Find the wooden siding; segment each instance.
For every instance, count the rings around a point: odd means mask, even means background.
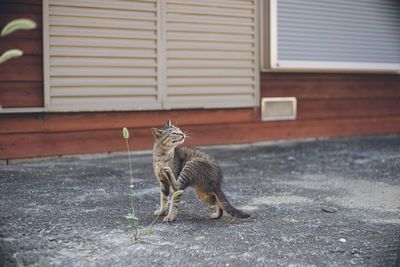
[[[168,111],[72,113],[8,114],[0,114],[0,159],[7,159],[28,157],[120,151],[125,151],[125,144],[122,135],[122,127],[128,127],[131,131],[133,150],[151,149],[153,141],[150,128],[162,126],[169,117],[190,134],[187,145],[204,145],[237,143],[304,138],[400,133],[400,75],[322,74],[292,74],[262,73],[261,78],[261,96],[295,96],[298,100],[298,117],[295,121],[261,122],[259,109],[186,110]]]
[[[0,39],[0,52],[1,54],[9,49],[21,49],[25,54],[21,57],[12,59],[0,65],[0,105],[4,108],[31,107],[43,107],[43,75],[42,66],[43,62],[42,43],[42,0],[2,0],[0,4],[0,28],[2,29],[6,24],[12,20],[20,18],[28,18],[34,20],[37,24],[37,29],[28,31],[18,31]]]
[[[261,79],[262,97],[270,97],[295,96],[298,100],[298,115],[297,120],[328,119],[363,118],[385,117],[400,116],[400,75],[371,75],[349,74],[275,74],[264,74]]]

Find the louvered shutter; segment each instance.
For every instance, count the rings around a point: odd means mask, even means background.
[[[156,109],[161,107],[161,102],[158,97],[157,86],[157,1],[148,1],[86,0],[49,0],[44,2],[45,27],[48,25],[44,32],[48,38],[44,44],[47,55],[45,64],[46,102],[47,109],[51,111],[83,111],[106,110]]]
[[[175,0],[146,0],[134,1],[112,0],[44,0],[44,37],[45,103],[47,111],[81,111],[204,108],[249,107],[258,105],[259,83],[258,73],[257,0]]]
[[[177,1],[168,0],[164,1],[165,9],[165,48],[166,52],[165,61],[166,74],[165,79],[164,106],[168,108],[211,108],[234,107],[247,107],[257,105],[258,84],[257,41],[257,15],[256,6],[257,0],[251,1],[221,0],[183,0]]]
[[[400,2],[392,0],[359,0],[355,1],[341,0],[322,0],[318,1],[302,0],[271,0],[276,9],[272,8],[271,12],[276,12],[277,33],[276,40],[277,52],[275,62],[272,67],[293,68],[299,67],[310,68],[377,69],[400,70]]]

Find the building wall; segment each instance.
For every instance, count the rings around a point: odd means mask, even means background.
[[[150,128],[162,126],[168,118],[189,134],[188,145],[205,145],[239,143],[303,138],[400,133],[400,75],[373,74],[261,73],[261,97],[273,97],[294,96],[298,98],[298,117],[294,121],[260,122],[260,108],[217,109],[202,109],[167,111],[68,113],[36,113],[0,114],[0,160],[19,158],[119,151],[125,151],[125,142],[122,136],[122,127],[128,127],[133,137],[130,143],[134,150],[151,149],[153,141]],[[0,64],[0,104],[4,107],[43,107],[42,39],[41,22],[41,0],[1,1],[0,15],[0,25],[4,26],[11,19],[23,17],[34,19],[39,25],[35,31],[20,31],[0,40],[1,51],[11,48],[19,48],[25,51],[25,56]]]
[[[44,113],[22,114],[0,114],[0,159],[83,153],[92,153],[116,151],[122,151],[126,148],[122,135],[122,127],[128,127],[131,131],[133,150],[151,149],[153,140],[150,128],[162,126],[169,117],[189,134],[188,145],[204,145],[238,143],[304,138],[400,133],[400,75],[337,74],[289,74],[263,73],[261,77],[261,96],[296,96],[298,100],[298,117],[296,121],[260,122],[260,109],[183,110],[175,111],[117,112],[83,113]]]
[[[0,39],[0,54],[10,49],[21,49],[24,53],[23,57],[15,58],[0,65],[0,105],[4,108],[35,107],[43,107],[44,102],[43,97],[43,72],[42,67],[43,63],[42,32],[42,7],[41,0],[1,0],[0,5],[0,28],[2,29],[6,24],[12,20],[22,18],[27,18],[31,19],[37,23],[37,29],[28,31],[17,31]]]

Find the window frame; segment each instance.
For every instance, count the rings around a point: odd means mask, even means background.
[[[277,0],[265,0],[261,1],[260,16],[263,20],[260,24],[261,31],[260,34],[262,43],[261,46],[262,51],[260,52],[261,58],[261,71],[264,72],[328,72],[341,73],[378,73],[400,74],[400,63],[374,63],[348,62],[316,61],[292,60],[278,60],[278,25]]]

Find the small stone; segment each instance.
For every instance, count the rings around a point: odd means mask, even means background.
[[[337,208],[330,206],[324,206],[320,209],[323,211],[329,213],[335,213],[337,212]]]
[[[346,239],[342,238],[341,238],[338,240],[342,243],[346,243]]]

